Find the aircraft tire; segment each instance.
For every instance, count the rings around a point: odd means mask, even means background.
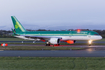
[[[88,45],[91,46],[91,44]]]
[[[50,46],[50,44],[46,44],[46,46]]]

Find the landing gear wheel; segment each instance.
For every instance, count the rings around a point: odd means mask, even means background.
[[[50,46],[50,44],[46,44],[46,46]]]
[[[47,41],[46,46],[50,46],[50,43],[48,42]]]
[[[57,45],[60,46],[60,44]]]
[[[53,46],[59,46],[61,44],[56,44]]]
[[[91,46],[91,44],[88,45]]]
[[[92,40],[89,40],[88,42],[90,47],[92,44]]]

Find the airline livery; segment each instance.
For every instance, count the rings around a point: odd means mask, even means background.
[[[15,16],[11,16],[12,20],[15,30],[15,31],[12,29],[13,32],[15,37],[21,38],[27,40],[39,41],[43,41],[46,42],[46,46],[50,46],[50,44],[56,45],[60,45],[61,40],[62,41],[66,42],[70,44],[72,44],[76,42],[76,40],[87,40],[90,46],[92,43],[92,41],[97,40],[103,39],[102,38],[97,32],[91,31],[83,31],[79,30],[75,31],[29,31],[25,30],[25,29],[17,19]]]

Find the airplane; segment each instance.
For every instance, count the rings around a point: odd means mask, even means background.
[[[15,16],[11,16],[12,21],[14,26],[14,30],[12,29],[14,36],[15,37],[27,40],[40,41],[46,42],[46,46],[50,46],[51,44],[54,45],[58,45],[59,46],[61,41],[62,41],[66,42],[70,44],[74,44],[77,40],[87,40],[90,47],[92,43],[92,41],[97,40],[101,40],[102,38],[103,37],[96,32],[92,31],[87,30],[89,31],[82,31],[79,29],[76,31],[27,31],[21,24],[17,19]]]

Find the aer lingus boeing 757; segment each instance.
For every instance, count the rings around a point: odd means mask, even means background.
[[[21,24],[17,19],[15,16],[11,16],[15,30],[15,32],[13,29],[14,36],[20,38],[28,40],[39,41],[45,41],[43,42],[47,41],[46,46],[49,46],[51,44],[56,45],[54,44],[58,44],[59,46],[60,42],[61,41],[62,41],[66,42],[70,44],[72,44],[76,42],[76,40],[87,40],[90,46],[92,43],[92,41],[97,40],[103,39],[102,38],[97,32],[91,31],[79,31],[81,30],[73,31],[29,31],[25,30],[23,26]]]

